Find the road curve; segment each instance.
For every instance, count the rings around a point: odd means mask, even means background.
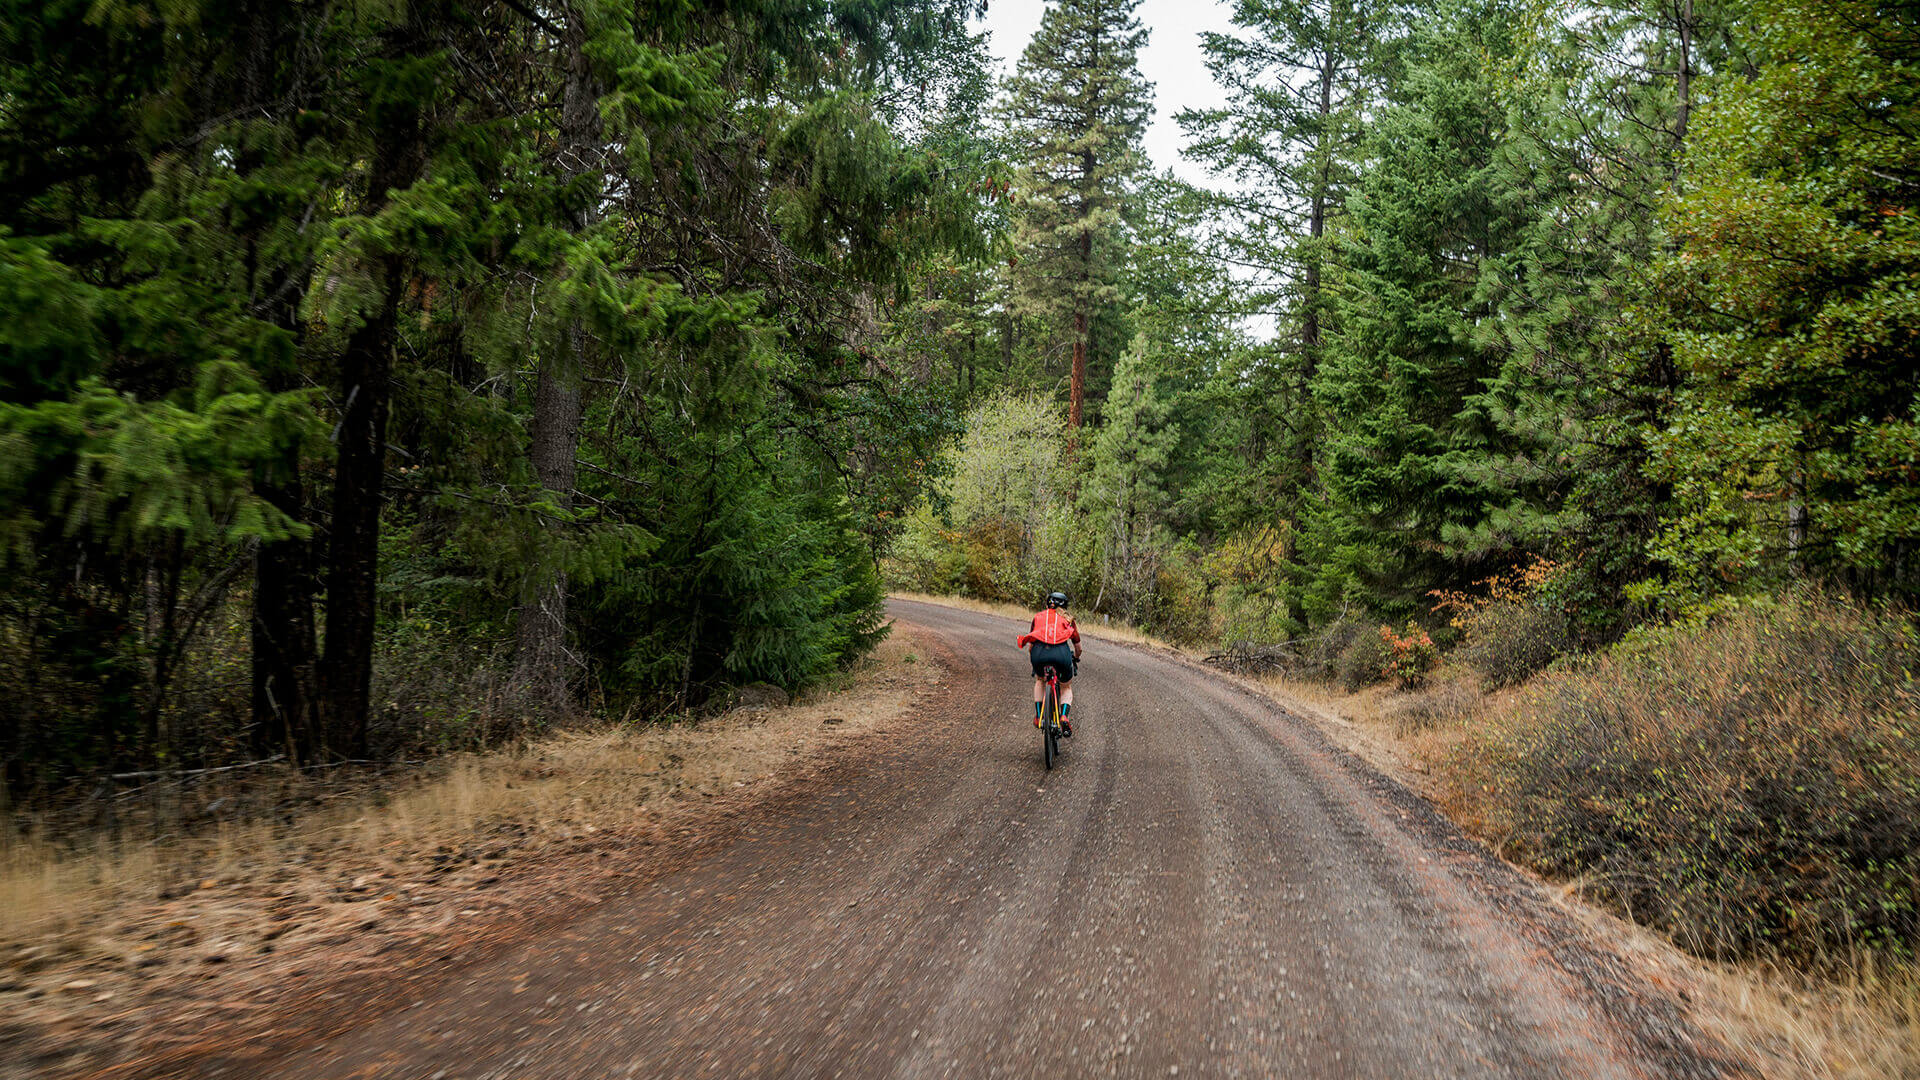
[[[1076,707],[1077,732],[1055,772],[1043,771],[1012,620],[898,600],[889,609],[951,673],[944,690],[921,704],[913,730],[877,739],[829,785],[770,808],[732,843],[457,976],[397,1011],[279,1061],[265,1076],[415,1078],[1172,1076],[1269,1077],[1640,1077],[1736,1075],[1672,1003],[1591,944],[1522,877],[1469,841],[1422,801],[1330,745],[1309,725],[1221,678],[1160,652],[1089,641]]]

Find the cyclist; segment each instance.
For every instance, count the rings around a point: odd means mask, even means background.
[[[1017,638],[1017,646],[1024,647],[1031,643],[1030,657],[1034,676],[1034,725],[1039,727],[1044,695],[1044,667],[1051,663],[1058,672],[1061,701],[1061,735],[1072,737],[1072,727],[1069,717],[1073,696],[1071,681],[1081,652],[1080,636],[1073,620],[1065,611],[1069,599],[1064,592],[1054,591],[1047,596],[1044,609],[1034,615],[1029,631]]]

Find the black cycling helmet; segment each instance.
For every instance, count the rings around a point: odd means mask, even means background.
[[[1061,591],[1055,591],[1048,594],[1046,598],[1046,606],[1049,608],[1065,608],[1068,604],[1068,595]]]

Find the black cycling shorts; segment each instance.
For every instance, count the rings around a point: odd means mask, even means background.
[[[1056,667],[1060,683],[1070,682],[1074,674],[1075,662],[1072,647],[1068,643],[1052,644],[1037,642],[1031,646],[1030,655],[1034,677],[1043,677],[1043,667],[1050,664]]]

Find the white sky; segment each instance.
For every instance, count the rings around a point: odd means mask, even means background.
[[[1219,105],[1224,97],[1205,66],[1198,35],[1203,31],[1232,32],[1232,4],[1223,0],[1142,0],[1136,13],[1142,25],[1151,33],[1137,60],[1143,76],[1155,85],[1155,113],[1144,136],[1145,147],[1156,169],[1172,168],[1183,178],[1196,183],[1209,183],[1204,168],[1181,158],[1182,134],[1173,117],[1183,109]],[[988,50],[1000,61],[1002,74],[1011,74],[1015,62],[1038,27],[1045,4],[1040,0],[990,0],[986,17],[974,23],[974,29],[989,31]]]

